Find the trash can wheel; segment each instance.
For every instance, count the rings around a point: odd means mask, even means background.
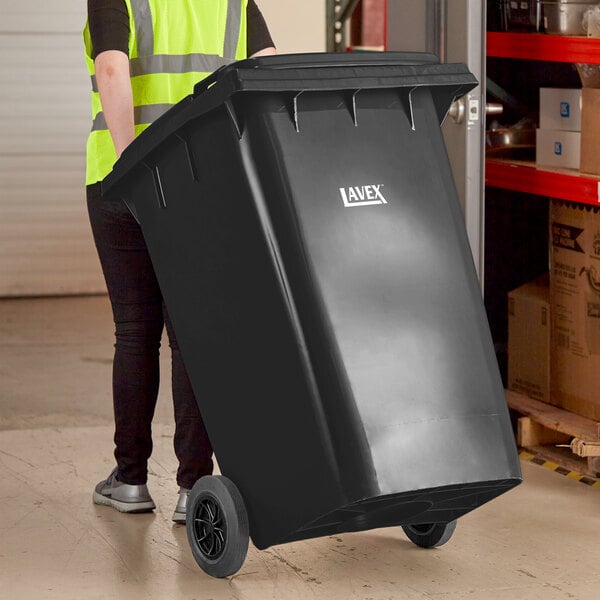
[[[225,577],[236,573],[241,567],[247,554],[249,539],[248,517],[241,494],[233,482],[224,476],[205,476],[198,480],[192,489],[189,496],[186,519],[187,536],[194,557],[199,566],[208,574],[214,577]]]
[[[440,546],[449,541],[455,530],[457,521],[455,520],[445,524],[443,523],[420,524],[401,526],[408,538],[415,544],[424,548],[431,548]]]

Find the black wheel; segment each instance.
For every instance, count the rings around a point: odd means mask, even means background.
[[[228,478],[221,476],[205,476],[198,480],[192,489],[188,501],[186,521],[187,537],[194,557],[199,566],[208,574],[214,577],[225,577],[236,573],[241,567],[247,554],[249,539],[248,517],[242,497],[236,486]]]
[[[449,541],[455,530],[457,521],[455,520],[445,524],[441,523],[423,524],[407,525],[402,527],[408,538],[415,544],[424,548],[429,548],[438,547]]]

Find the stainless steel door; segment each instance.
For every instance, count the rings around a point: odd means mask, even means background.
[[[464,62],[482,84],[472,91],[460,105],[456,105],[444,124],[443,131],[462,207],[475,264],[479,277],[483,281],[483,233],[484,211],[483,193],[484,137],[485,120],[483,114],[485,71],[484,49],[485,45],[485,4],[480,0],[387,0],[387,50],[434,52],[444,62]]]

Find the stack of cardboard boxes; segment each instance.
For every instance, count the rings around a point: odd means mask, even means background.
[[[552,199],[550,203],[550,276],[524,285],[509,293],[509,355],[508,384],[511,389],[586,417],[600,421],[600,208]],[[537,163],[541,165],[577,169],[585,173],[600,175],[600,68],[596,65],[577,65],[584,89],[541,88],[540,93],[540,127],[537,132]]]
[[[539,96],[540,103],[539,124],[536,134],[536,161],[538,165],[576,169],[587,174],[600,175],[600,65],[577,64],[583,88],[541,88]]]
[[[600,420],[600,213],[596,207],[552,200],[550,210],[551,255],[550,292],[552,319],[551,342],[551,403],[595,420]]]
[[[569,88],[540,88],[540,126],[536,133],[536,161],[538,165],[576,169],[580,168],[582,90]]]
[[[550,276],[527,284],[509,293],[509,347],[508,384],[511,389],[586,417],[600,421],[600,208],[552,199],[550,203]],[[543,88],[540,92],[540,128],[537,133],[537,162],[541,165],[570,168],[600,175],[600,89],[587,86],[583,76],[584,90]]]
[[[551,199],[549,221],[551,241],[550,254],[550,277],[545,276],[509,292],[508,388],[600,422],[600,209]]]

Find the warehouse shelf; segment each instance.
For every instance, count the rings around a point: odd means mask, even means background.
[[[590,38],[582,36],[561,36],[531,33],[519,33],[487,32],[487,56],[491,57],[562,62],[600,64],[600,38]]]
[[[568,169],[541,168],[530,162],[510,160],[488,159],[486,163],[486,185],[493,187],[562,199],[596,206],[600,205],[600,178]],[[581,36],[561,36],[532,33],[487,32],[487,57],[575,63],[600,64],[600,39]]]
[[[590,175],[583,174],[575,170],[565,169],[554,169],[550,167],[538,167],[534,162],[497,159],[487,159],[485,181],[487,186],[550,197],[597,206],[600,205],[600,178]]]

